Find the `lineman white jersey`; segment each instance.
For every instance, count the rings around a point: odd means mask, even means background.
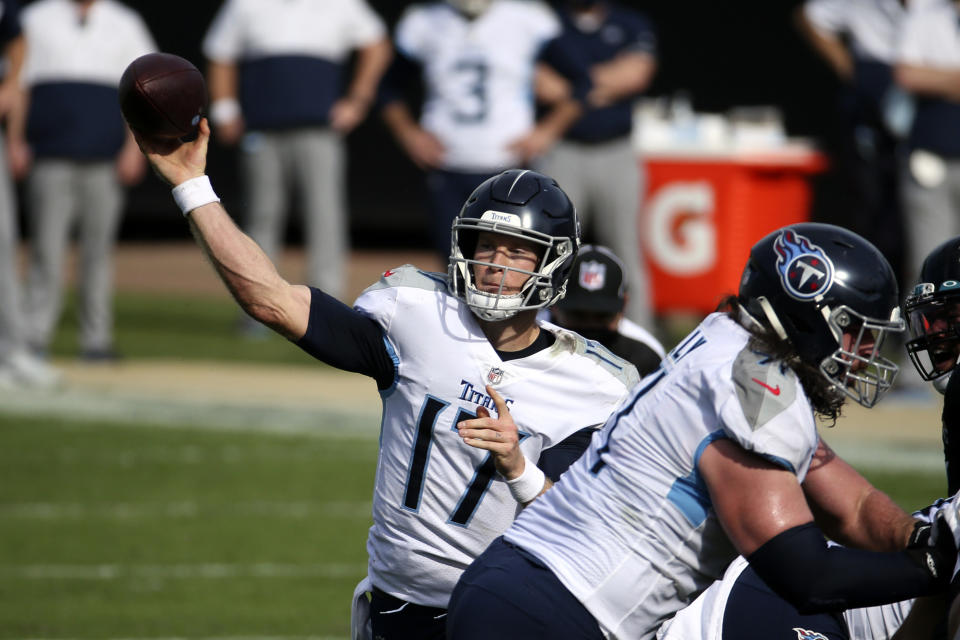
[[[373,509],[373,523],[368,536],[369,574],[373,586],[404,600],[422,605],[445,608],[460,574],[513,520],[519,510],[504,481],[496,473],[489,452],[466,445],[456,431],[456,422],[475,416],[480,405],[497,414],[484,386],[491,383],[506,400],[521,436],[521,449],[528,458],[537,462],[542,450],[558,443],[582,428],[601,425],[639,379],[634,367],[593,342],[551,325],[540,325],[557,336],[553,345],[532,355],[502,362],[467,306],[447,291],[446,277],[405,266],[389,272],[360,296],[354,306],[380,324],[396,365],[395,385],[382,392],[383,414]]]
[[[422,65],[426,89],[420,125],[439,139],[445,148],[444,169],[459,171],[488,171],[515,166],[520,160],[507,146],[529,132],[534,125],[533,76],[535,60],[545,43],[560,33],[560,22],[546,4],[529,0],[494,0],[489,9],[471,21],[445,2],[415,5],[407,10],[397,25],[395,41],[399,51]]]
[[[738,557],[730,566],[720,581],[714,583],[691,604],[662,626],[657,635],[657,640],[724,640],[723,631],[724,617],[730,594],[738,578],[749,565],[743,557]],[[846,610],[843,615],[848,631],[849,640],[891,640],[898,631],[912,608],[913,599],[886,605]],[[930,522],[941,508],[956,511],[958,499],[956,495],[949,500],[939,501],[930,507],[913,514],[917,519]]]
[[[725,315],[714,313],[665,357],[658,370],[648,375],[594,437],[589,450],[564,474],[563,481],[527,507],[505,536],[542,560],[587,608],[610,638],[651,639],[661,623],[721,576],[736,554],[713,510],[708,492],[697,465],[705,446],[723,437],[795,473],[800,483],[805,476],[818,442],[813,412],[798,379],[790,369],[748,348],[749,333]]]

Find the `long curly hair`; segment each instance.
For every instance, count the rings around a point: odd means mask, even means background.
[[[741,318],[741,305],[736,295],[728,295],[718,304],[717,311],[724,312],[733,320],[745,328],[751,335],[749,347],[766,354],[788,366],[797,376],[817,416],[824,420],[828,427],[834,426],[841,413],[847,396],[825,377],[817,366],[803,360],[789,341],[781,339],[766,323],[759,326],[753,323],[745,324]],[[759,323],[764,321],[760,318],[755,318]]]

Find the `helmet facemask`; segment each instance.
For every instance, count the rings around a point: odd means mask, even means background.
[[[908,355],[924,381],[936,381],[949,375],[956,365],[960,351],[960,289],[935,294],[935,285],[931,283],[920,283],[906,300],[905,307],[911,339],[906,343]]]
[[[867,317],[844,305],[830,311],[826,306],[822,310],[828,326],[837,340],[838,348],[819,363],[820,371],[834,386],[838,392],[842,392],[866,408],[874,406],[884,394],[891,388],[899,369],[897,364],[881,355],[881,349],[888,333],[898,333],[904,330],[904,323],[895,309],[890,320],[881,320]]]
[[[536,310],[552,305],[564,296],[566,288],[566,275],[560,276],[561,267],[572,262],[575,249],[570,238],[558,237],[496,221],[458,217],[452,226],[452,245],[449,266],[450,285],[453,295],[463,299],[474,314],[484,321],[501,321],[511,318],[521,311]],[[519,238],[535,245],[541,255],[536,269],[531,271],[480,261],[474,259],[478,234],[483,231]],[[474,281],[474,266],[492,266],[502,270],[500,289],[494,293],[484,292],[477,288]],[[527,278],[518,294],[503,294],[503,287],[507,275],[510,271],[525,274]]]

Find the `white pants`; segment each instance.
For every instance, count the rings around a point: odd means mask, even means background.
[[[82,350],[110,349],[113,345],[113,257],[123,202],[123,190],[117,180],[113,161],[84,162],[56,159],[41,159],[36,161],[27,181],[28,225],[32,250],[26,292],[26,323],[27,341],[42,349],[48,348],[62,308],[63,273],[68,241],[75,221],[78,228],[80,256],[78,284],[79,288],[79,341]]]

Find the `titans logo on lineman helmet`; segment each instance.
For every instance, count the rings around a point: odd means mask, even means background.
[[[800,300],[811,299],[827,291],[832,283],[834,270],[830,260],[821,248],[813,244],[806,238],[795,233],[790,229],[786,229],[777,238],[774,249],[778,255],[777,266],[785,289],[790,296]]]
[[[798,640],[828,640],[828,638],[822,634],[817,632],[804,629],[799,627],[793,629],[797,634]]]

